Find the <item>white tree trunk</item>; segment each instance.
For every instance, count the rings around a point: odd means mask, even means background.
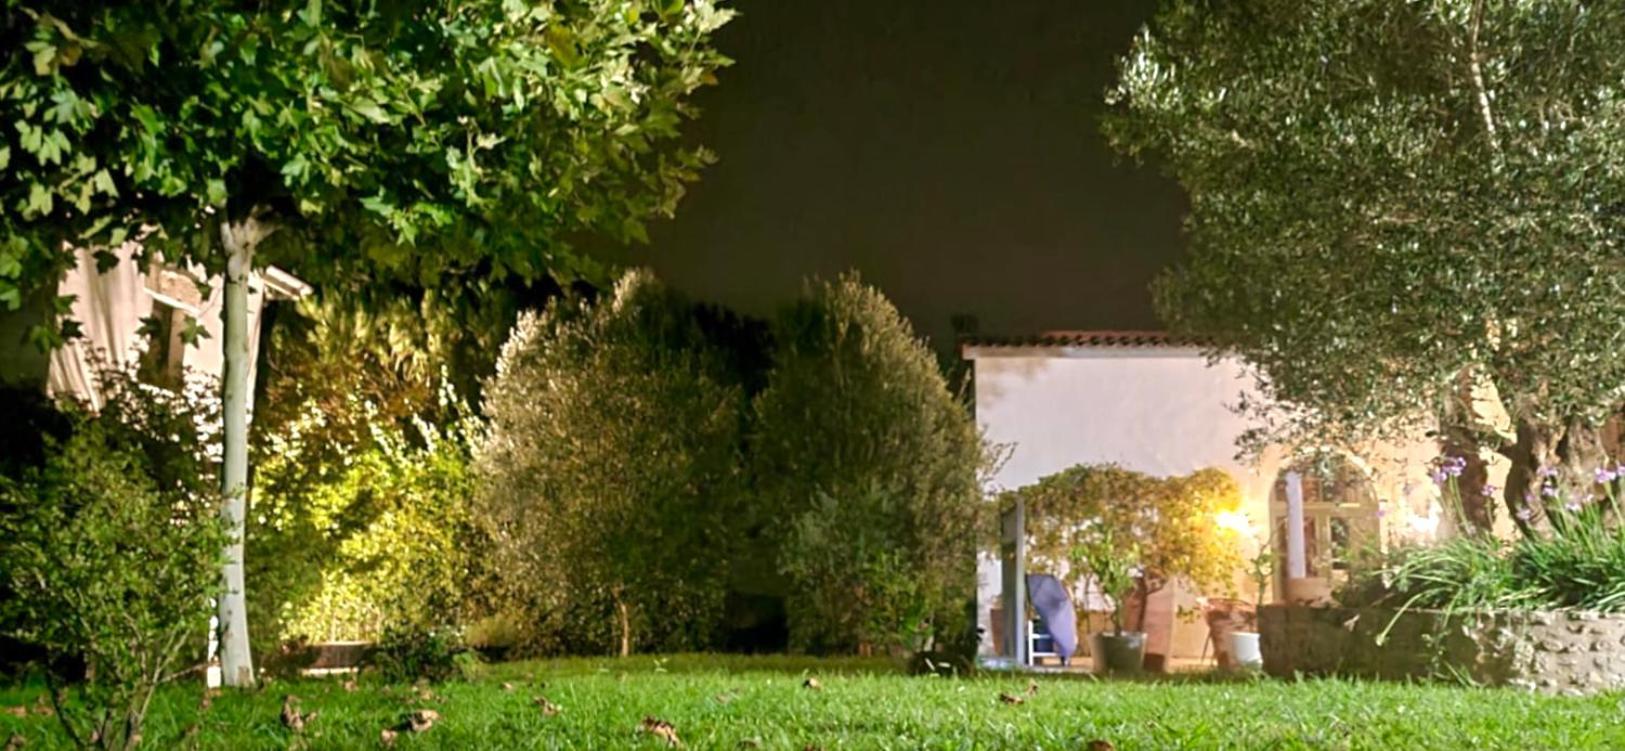
[[[248,501],[248,391],[249,387],[248,280],[254,248],[263,235],[257,221],[251,218],[238,223],[224,222],[221,226],[222,245],[228,255],[223,306],[223,421],[224,461],[222,469],[223,514],[229,529],[223,565],[223,589],[218,602],[223,683],[231,687],[251,687],[255,684],[246,617],[243,562],[245,523]]]

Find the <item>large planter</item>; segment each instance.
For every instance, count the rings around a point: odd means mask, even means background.
[[[1270,604],[1259,611],[1265,672],[1275,676],[1332,675],[1401,680],[1434,678],[1493,686],[1509,686],[1554,693],[1584,694],[1625,688],[1625,616],[1578,611],[1486,611],[1458,613],[1424,610],[1398,611],[1378,608],[1321,608]]]
[[[1260,670],[1263,666],[1263,659],[1261,647],[1261,633],[1236,631],[1228,633],[1229,653],[1233,668],[1245,670]]]
[[[1091,635],[1091,650],[1094,672],[1098,674],[1132,674],[1142,671],[1145,656],[1146,634],[1138,632],[1123,632],[1119,634],[1102,632]]]
[[[1329,606],[1333,604],[1332,594],[1333,590],[1331,579],[1323,577],[1306,577],[1304,578],[1288,578],[1285,583],[1285,594],[1287,602],[1294,605],[1311,606]]]

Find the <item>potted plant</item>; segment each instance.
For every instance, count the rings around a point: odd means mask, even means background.
[[[1097,589],[1107,600],[1111,608],[1112,631],[1091,634],[1091,651],[1095,673],[1138,673],[1143,666],[1146,639],[1144,632],[1129,632],[1124,630],[1125,607],[1129,596],[1136,586],[1140,563],[1139,546],[1134,541],[1118,542],[1109,525],[1098,525],[1087,539],[1072,549],[1073,564],[1081,573],[1091,576]]]
[[[1251,631],[1232,631],[1229,635],[1230,654],[1237,667],[1245,669],[1257,669],[1262,667],[1261,637],[1258,631],[1259,613],[1272,575],[1276,557],[1272,539],[1261,541],[1254,556],[1249,559],[1248,575],[1255,587],[1254,606],[1250,619]]]

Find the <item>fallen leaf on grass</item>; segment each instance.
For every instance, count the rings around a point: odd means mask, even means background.
[[[807,677],[803,683],[803,687],[812,690],[822,690],[822,683],[815,677]]]
[[[16,751],[24,747],[27,743],[26,738],[19,733],[14,733],[9,736],[7,743],[4,747],[4,751]]]
[[[441,719],[441,715],[433,709],[418,709],[411,714],[406,724],[406,728],[415,733],[425,732]]]
[[[1036,680],[1030,679],[1026,689],[1027,696],[1035,696],[1039,690],[1039,686]]]
[[[387,747],[393,747],[395,743],[398,734],[396,730],[386,728],[381,731],[380,736],[380,740],[383,745]]]
[[[1018,705],[1023,704],[1025,700],[1023,697],[1001,692],[998,697],[998,699],[1001,703],[1013,705]]]
[[[1086,747],[1086,751],[1115,751],[1115,747],[1110,742],[1103,740],[1097,739],[1089,742]]]
[[[514,685],[510,682],[505,682],[501,684],[501,689],[505,692],[510,692],[514,691]]]
[[[346,692],[355,692],[358,687],[357,682],[353,677],[342,682],[341,687]]]
[[[534,703],[545,717],[552,717],[558,715],[561,711],[561,707],[553,703],[544,696],[539,696],[534,699]]]
[[[281,720],[284,726],[296,733],[302,732],[307,724],[317,716],[317,712],[304,713],[299,709],[300,700],[297,696],[289,694],[285,697],[281,714]]]
[[[749,738],[738,741],[737,748],[742,749],[756,749],[761,748],[761,741],[756,738]]]
[[[21,705],[9,706],[4,709],[5,713],[18,718],[26,718],[28,714],[28,707]]]
[[[642,732],[648,733],[666,742],[669,746],[678,747],[682,745],[674,726],[669,722],[647,715],[642,721],[640,728]]]
[[[714,699],[717,703],[725,705],[736,699],[738,697],[731,692],[723,692],[715,695]]]

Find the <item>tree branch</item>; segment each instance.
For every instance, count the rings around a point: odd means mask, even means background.
[[[1479,40],[1483,19],[1484,0],[1476,0],[1473,7],[1470,23],[1469,48],[1468,60],[1470,75],[1487,139],[1492,151],[1499,156],[1501,151],[1494,117],[1492,113],[1491,103],[1484,77]]]

